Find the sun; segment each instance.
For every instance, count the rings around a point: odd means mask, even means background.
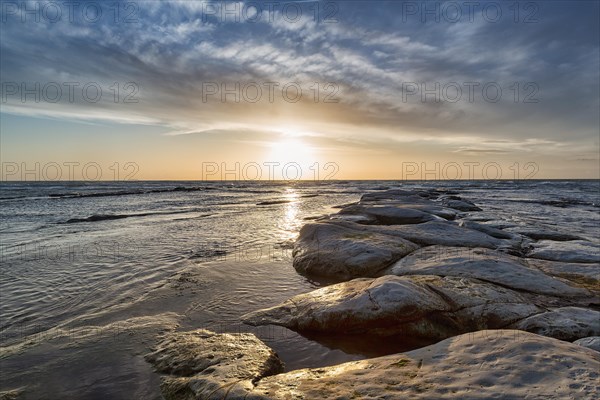
[[[294,138],[286,138],[271,144],[271,148],[268,157],[268,161],[274,162],[278,162],[282,164],[291,163],[297,163],[303,166],[307,166],[315,161],[315,157],[313,149],[307,144],[300,139]]]

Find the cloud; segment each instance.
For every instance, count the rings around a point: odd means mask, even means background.
[[[109,18],[93,24],[79,19],[71,23],[27,23],[12,20],[1,26],[2,82],[97,82],[110,93],[110,86],[116,81],[122,90],[124,83],[133,82],[139,86],[139,104],[114,103],[109,96],[94,104],[85,101],[25,104],[15,95],[2,105],[2,112],[26,115],[49,115],[79,119],[111,119],[119,122],[164,125],[165,132],[206,134],[226,130],[268,131],[288,120],[305,126],[314,135],[348,142],[356,140],[407,142],[436,140],[456,143],[456,152],[485,153],[516,151],[511,146],[524,145],[531,150],[566,151],[597,144],[599,95],[599,49],[590,32],[598,32],[597,4],[539,4],[543,9],[538,24],[515,24],[509,16],[493,24],[477,15],[473,22],[423,24],[415,19],[404,21],[398,17],[401,6],[391,2],[368,8],[356,2],[338,3],[337,23],[324,23],[307,12],[299,22],[287,22],[280,10],[269,16],[264,8],[259,23],[226,21],[205,14],[208,2],[145,2],[139,6],[136,23],[116,23]],[[292,104],[283,100],[233,103],[217,100],[203,101],[202,89],[205,82],[228,83],[300,82],[306,90],[304,99]],[[443,87],[454,81],[464,87],[464,82],[496,83],[502,87],[502,99],[494,103],[483,99],[479,87],[474,102],[463,97],[459,102],[423,100],[419,94],[405,100],[407,82]],[[315,83],[319,84],[319,97],[327,94],[323,85],[334,83],[341,103],[331,104],[313,101]],[[531,92],[526,83],[536,83],[538,104],[522,102]],[[493,144],[500,138],[508,142]]]

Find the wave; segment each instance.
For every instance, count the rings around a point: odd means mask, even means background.
[[[281,193],[280,191],[274,190],[237,190],[237,188],[219,187],[186,187],[180,186],[180,187],[160,189],[138,190],[128,190],[105,192],[82,193],[78,192],[62,193],[51,193],[46,196],[53,198],[80,198],[125,196],[164,193],[181,192],[219,191],[223,191],[239,193],[253,193],[257,194],[268,193]]]
[[[575,206],[585,206],[600,207],[600,205],[594,202],[571,198],[561,198],[563,199],[551,200],[542,200],[520,199],[502,199],[506,201],[521,203],[536,204],[547,205],[562,208],[570,207]]]
[[[5,200],[10,200],[21,199],[29,197],[24,195],[23,196],[19,196],[5,197],[0,197],[0,201]]]

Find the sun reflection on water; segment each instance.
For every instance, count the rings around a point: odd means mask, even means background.
[[[292,188],[287,188],[284,196],[285,200],[289,201],[285,206],[280,226],[281,230],[285,233],[285,240],[293,240],[296,238],[298,230],[302,221],[298,218],[300,201],[300,196],[296,190]]]

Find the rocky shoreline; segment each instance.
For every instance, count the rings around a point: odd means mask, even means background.
[[[280,325],[306,335],[367,335],[380,342],[416,339],[434,344],[408,352],[327,367],[283,372],[285,368],[275,353],[252,334],[219,334],[205,330],[168,333],[146,358],[163,376],[162,392],[166,399],[293,399],[434,398],[477,399],[497,397],[510,398],[592,398],[600,392],[600,300],[599,251],[594,239],[518,225],[478,215],[482,208],[452,191],[438,189],[411,191],[397,189],[364,194],[359,202],[338,207],[339,213],[318,218],[304,225],[294,247],[294,268],[302,275],[330,279],[334,284],[291,298],[281,304],[245,315],[242,322],[251,325]]]

